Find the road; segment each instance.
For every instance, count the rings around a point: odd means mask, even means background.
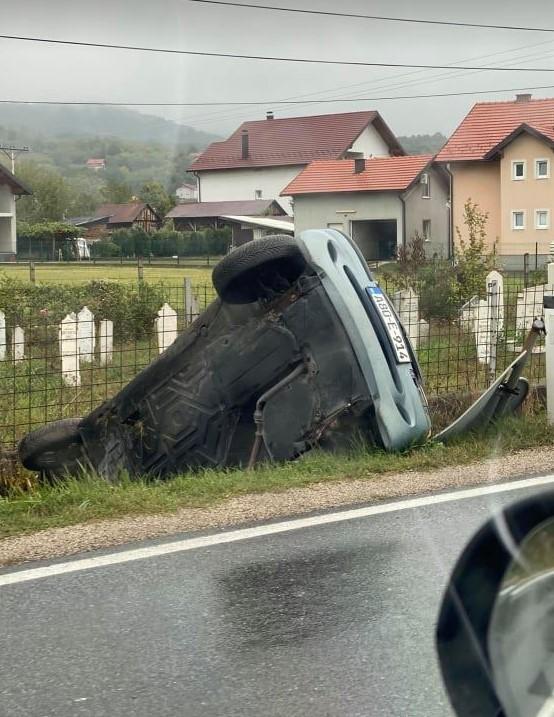
[[[295,521],[265,525],[237,538],[236,532],[141,544],[122,551],[87,555],[83,561],[40,563],[13,570],[0,570],[0,714],[5,717],[154,717],[367,716],[451,717],[452,713],[441,685],[433,644],[434,625],[441,594],[454,561],[470,534],[501,506],[545,487],[512,484],[509,492],[465,491]]]

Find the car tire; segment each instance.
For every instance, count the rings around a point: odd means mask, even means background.
[[[25,468],[50,475],[68,472],[72,469],[76,469],[83,463],[83,443],[78,428],[81,418],[71,418],[53,422],[29,433],[19,442],[18,451],[20,460]]]
[[[232,304],[243,304],[252,303],[263,298],[270,299],[288,289],[299,278],[306,266],[306,261],[296,241],[288,235],[273,235],[249,242],[234,250],[218,263],[214,269],[212,279],[218,295],[224,302]]]

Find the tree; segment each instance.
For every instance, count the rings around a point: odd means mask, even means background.
[[[71,200],[71,190],[69,185],[57,171],[44,167],[33,161],[21,161],[17,169],[17,176],[32,190],[32,195],[23,197],[18,201],[17,210],[18,216],[21,220],[30,222],[53,221],[59,221],[63,219],[68,211]]]
[[[151,181],[143,184],[139,192],[139,198],[144,202],[148,203],[163,217],[174,205],[173,199],[168,193],[160,182],[156,181]]]
[[[468,198],[464,205],[464,212],[463,217],[464,231],[456,225],[456,233],[458,241],[458,245],[455,249],[456,270],[457,278],[460,288],[461,298],[466,301],[475,295],[480,295],[485,291],[486,277],[489,272],[494,266],[494,252],[489,249],[487,238],[487,229],[488,213],[480,209],[479,205]]]
[[[115,178],[109,177],[104,185],[100,190],[101,195],[105,202],[113,203],[117,204],[130,202],[133,194],[131,187],[127,184]]]

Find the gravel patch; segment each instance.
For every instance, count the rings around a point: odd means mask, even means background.
[[[477,463],[449,467],[427,472],[409,471],[383,475],[369,474],[363,479],[321,483],[276,493],[250,494],[230,499],[211,507],[181,509],[173,514],[130,516],[125,518],[97,521],[65,527],[49,529],[28,535],[10,537],[0,540],[0,565],[10,565],[32,560],[57,557],[182,532],[227,527],[282,517],[296,516],[311,511],[383,500],[416,494],[497,482],[518,476],[548,473],[554,466],[554,447],[527,450]]]

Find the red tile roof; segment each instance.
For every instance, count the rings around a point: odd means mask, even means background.
[[[94,214],[95,218],[109,217],[109,224],[128,223],[135,221],[141,212],[147,205],[143,202],[134,202],[119,204],[109,203],[101,205]]]
[[[554,141],[554,98],[524,101],[476,103],[435,158],[439,161],[482,160],[492,149],[521,125],[525,124]]]
[[[354,171],[355,162],[352,160],[313,161],[280,193],[284,195],[293,195],[319,193],[352,192],[385,191],[401,191],[407,189],[432,160],[432,155],[411,156],[365,159],[365,170],[357,174]]]
[[[238,168],[306,164],[315,159],[338,159],[343,155],[369,123],[373,123],[394,154],[404,154],[403,150],[393,134],[377,112],[373,111],[356,112],[244,122],[226,141],[212,143],[192,164],[190,170],[197,171],[215,169]],[[249,146],[249,157],[242,160],[241,151],[243,130],[248,130]]]
[[[259,216],[270,214],[286,214],[278,203],[270,199],[264,200],[223,201],[217,202],[201,202],[181,204],[174,207],[166,214],[166,218],[192,218],[215,217],[228,215]]]

